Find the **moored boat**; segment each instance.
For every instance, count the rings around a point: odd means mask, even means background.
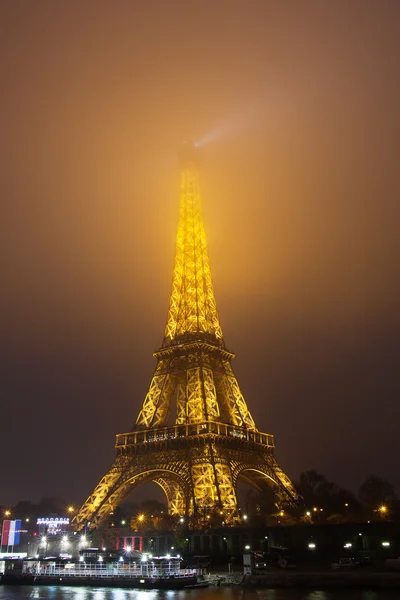
[[[153,589],[180,589],[197,584],[197,577],[195,569],[180,569],[180,557],[153,557],[149,555],[144,555],[139,563],[120,564],[122,563],[90,564],[67,562],[58,562],[54,560],[21,559],[7,561],[2,580],[3,585],[58,585],[115,587]]]

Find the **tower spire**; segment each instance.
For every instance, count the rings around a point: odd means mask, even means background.
[[[223,336],[218,315],[211,274],[206,235],[202,217],[197,160],[197,149],[194,145],[185,144],[181,154],[182,171],[181,176],[181,192],[179,218],[176,239],[175,261],[173,275],[171,298],[164,338],[163,347],[168,347],[195,336],[200,336],[218,345],[223,347]]]

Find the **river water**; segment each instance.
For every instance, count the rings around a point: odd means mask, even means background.
[[[0,600],[120,600],[400,600],[400,591],[350,591],[340,590],[332,592],[320,591],[272,590],[265,589],[261,590],[234,588],[213,588],[176,591],[134,590],[102,588],[43,586],[0,586]]]

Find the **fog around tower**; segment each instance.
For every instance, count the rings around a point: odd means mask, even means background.
[[[151,353],[162,344],[170,296],[179,200],[180,168],[176,150],[185,138],[199,143],[202,204],[218,311],[227,347],[236,353],[233,368],[258,428],[275,435],[278,461],[294,481],[302,470],[314,468],[333,480],[354,490],[372,472],[398,484],[399,422],[399,246],[398,109],[399,3],[393,0],[338,3],[252,0],[208,2],[51,2],[30,3],[17,0],[0,4],[2,91],[0,117],[1,233],[0,384],[2,403],[0,442],[3,502],[57,494],[78,505],[114,459],[114,435],[132,428],[156,364]]]

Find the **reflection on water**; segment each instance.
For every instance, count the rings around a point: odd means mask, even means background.
[[[142,590],[135,590],[100,588],[68,587],[45,586],[41,587],[23,586],[0,586],[0,600],[134,600],[280,600],[399,600],[399,591],[384,591],[380,592],[368,591],[349,591],[339,590],[334,592],[318,591],[301,591],[289,589],[271,590],[266,589],[258,590],[238,588],[215,588],[172,591]]]

